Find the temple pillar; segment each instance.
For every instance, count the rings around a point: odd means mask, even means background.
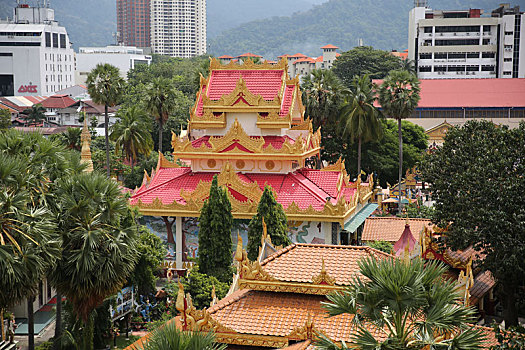
[[[183,268],[183,242],[182,221],[182,217],[177,216],[175,220],[175,236],[176,244],[175,242],[176,262],[176,269],[178,270],[182,270]]]
[[[325,239],[325,244],[333,244],[332,241],[332,231],[331,226],[332,228],[331,222],[321,222],[321,229]]]

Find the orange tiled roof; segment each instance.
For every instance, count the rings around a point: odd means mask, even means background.
[[[339,49],[339,47],[329,44],[327,45],[326,45],[320,48],[323,49]]]
[[[315,244],[302,244],[298,243],[289,246],[277,252],[270,256],[261,263],[262,268],[276,279],[281,281],[307,283],[312,283],[312,278],[320,273],[322,266],[322,260],[324,260],[326,271],[330,277],[334,278],[336,285],[349,285],[353,277],[359,274],[358,262],[362,259],[367,257],[384,258],[392,257],[391,255],[372,248],[367,246],[350,246]]]
[[[303,350],[314,349],[314,345],[313,345],[311,340],[306,340],[306,341],[294,344],[281,349],[282,350]]]
[[[404,230],[406,221],[408,219],[393,217],[370,217],[365,220],[362,236],[362,241],[382,241],[397,242],[400,238]],[[411,231],[415,239],[419,241],[420,233],[426,225],[428,226],[432,226],[430,219],[414,218],[410,218],[409,221]]]
[[[353,315],[344,314],[328,318],[328,312],[320,306],[322,301],[327,301],[326,297],[322,296],[291,293],[276,293],[244,289],[235,292],[228,297],[220,301],[208,310],[213,319],[241,334],[287,337],[296,329],[305,325],[310,315],[317,329],[336,341],[350,341],[353,327],[352,323]]]
[[[475,277],[473,286],[469,290],[471,295],[470,304],[475,305],[486,293],[490,291],[490,289],[494,287],[495,281],[490,271],[484,271],[479,274]]]

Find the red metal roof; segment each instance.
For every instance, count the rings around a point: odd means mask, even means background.
[[[510,79],[496,78],[491,79],[421,79],[421,99],[417,108],[439,108],[484,107],[525,107],[525,78],[514,78]],[[374,80],[375,83],[381,84],[383,80]]]
[[[76,101],[67,95],[54,95],[46,99],[41,102],[43,107],[48,108],[66,108],[78,102]]]
[[[342,173],[335,171],[327,171],[308,169],[303,169],[295,172],[284,174],[238,173],[239,178],[247,184],[256,182],[262,191],[267,183],[274,189],[277,201],[286,209],[292,202],[296,203],[301,210],[307,209],[310,205],[317,210],[322,210],[329,199],[333,204],[337,203],[338,196],[346,196],[346,193],[337,194],[337,184]],[[179,204],[186,202],[181,196],[181,190],[193,191],[200,181],[210,182],[216,173],[212,172],[192,172],[190,168],[160,168],[153,177],[149,185],[141,187],[131,198],[131,204],[137,204],[139,199],[144,203],[152,203],[155,198],[159,198],[164,204],[169,204],[176,200]],[[229,189],[237,199],[243,200],[243,196]],[[356,190],[347,188],[350,195]]]
[[[247,57],[257,57],[261,58],[262,56],[250,53],[246,53],[242,54],[238,56],[236,56],[236,58]]]
[[[223,55],[216,58],[220,59],[233,59],[233,57],[228,55]]]
[[[329,44],[327,45],[326,45],[320,48],[323,49],[339,49],[339,47]]]

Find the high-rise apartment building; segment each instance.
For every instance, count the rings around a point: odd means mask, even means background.
[[[151,27],[150,20],[151,12],[150,0],[117,0],[117,29],[118,33],[117,38],[118,43],[127,46],[133,46],[141,48],[150,48],[150,32]]]
[[[186,58],[204,54],[206,53],[206,0],[151,0],[151,44],[152,52],[175,57],[181,57]]]
[[[58,24],[54,17],[54,9],[48,8],[45,0],[41,7],[31,7],[26,4],[18,4],[14,11],[14,16],[12,20],[0,21],[0,96],[26,95],[51,95],[58,91],[74,85],[75,57],[66,29]]]
[[[518,7],[512,8],[507,4],[503,4],[489,16],[483,16],[483,11],[478,9],[460,10],[433,10],[423,6],[417,6],[410,11],[409,22],[408,58],[415,61],[419,78],[425,79],[460,78],[525,78],[525,45],[519,41],[525,35],[524,26],[524,17]]]

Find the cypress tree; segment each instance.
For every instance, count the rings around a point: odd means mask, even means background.
[[[267,231],[274,246],[286,246],[292,243],[291,242],[287,235],[287,218],[282,206],[282,205],[277,202],[270,187],[266,185],[258,205],[257,210],[257,214],[250,220],[248,231],[248,247],[247,245],[248,258],[253,261],[257,259],[263,231],[262,218],[264,217],[265,224],[267,225]]]
[[[198,263],[200,272],[210,276],[214,276],[221,281],[226,281],[232,278],[230,276],[232,261],[232,248],[231,231],[233,223],[233,217],[231,211],[231,204],[229,200],[225,189],[218,187],[217,175],[215,175],[210,190],[209,198],[204,202],[199,219],[199,232],[198,236],[199,242]]]

